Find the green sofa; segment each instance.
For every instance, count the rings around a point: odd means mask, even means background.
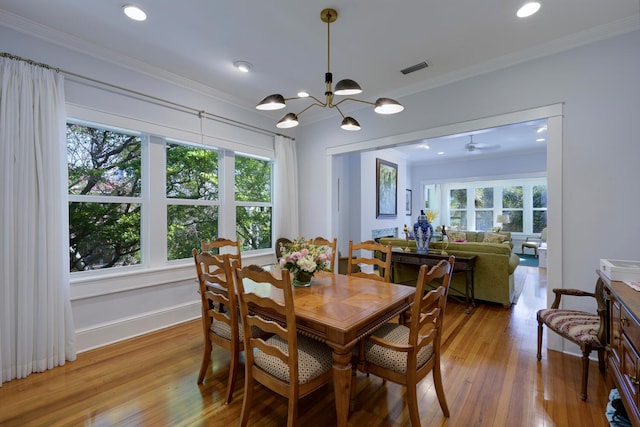
[[[477,256],[474,272],[475,299],[485,301],[499,303],[506,307],[511,306],[514,296],[514,272],[519,263],[519,257],[512,253],[509,239],[502,243],[491,243],[480,241],[454,242],[432,241],[429,250],[442,251],[446,245],[446,254],[464,256],[475,255]],[[415,265],[399,264],[393,264],[393,271],[394,282],[415,285],[419,268]],[[398,238],[379,238],[380,243],[385,244],[391,243],[394,248],[404,249],[407,245],[415,251],[416,245],[415,241]],[[452,279],[451,287],[463,295],[465,290],[465,274],[455,274]]]

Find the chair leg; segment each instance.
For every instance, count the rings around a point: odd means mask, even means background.
[[[421,427],[418,405],[417,397],[416,384],[407,384],[407,403],[410,417],[411,427]]]
[[[245,379],[243,399],[242,407],[241,412],[240,427],[246,427],[249,417],[249,415],[252,403],[253,389],[254,387],[253,382],[253,378],[250,372],[248,372],[250,368],[245,368]]]
[[[587,399],[587,390],[588,378],[589,364],[590,360],[589,359],[589,355],[591,351],[591,348],[583,348],[582,365],[582,380],[580,396],[581,400],[586,401]]]
[[[598,351],[598,356],[599,368],[600,372],[602,372],[604,373],[606,369],[605,362],[605,350],[601,348],[601,349],[596,350]]]
[[[239,350],[233,350],[232,348],[231,354],[229,370],[229,374],[227,387],[227,391],[226,395],[225,404],[229,404],[232,399],[239,363]]]
[[[541,352],[542,348],[543,330],[543,324],[542,322],[538,320],[538,331],[537,352],[537,360],[540,361],[542,357]]]
[[[450,415],[443,387],[441,371],[439,361],[437,361],[433,372],[434,379],[434,383],[438,400],[443,413],[447,419]]]
[[[203,349],[203,353],[200,371],[198,377],[197,384],[203,384],[204,379],[206,375],[211,359],[212,346],[211,341],[207,338],[205,338]]]

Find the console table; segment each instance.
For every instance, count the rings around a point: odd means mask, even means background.
[[[609,295],[609,346],[608,359],[609,372],[619,392],[630,420],[634,426],[640,427],[640,292],[634,290],[624,283],[619,281],[612,281],[598,269],[598,277],[604,282]]]
[[[466,276],[465,287],[465,293],[466,313],[470,314],[470,306],[475,307],[474,293],[474,271],[477,255],[463,256],[455,255],[454,272],[464,272]],[[439,252],[418,253],[414,251],[410,252],[398,251],[393,250],[391,258],[392,263],[408,264],[415,265],[421,265],[425,264],[429,266],[434,266],[442,260],[448,260],[449,255],[444,255]],[[393,280],[393,268],[392,270],[392,282]],[[457,291],[454,289],[450,288],[450,290]]]

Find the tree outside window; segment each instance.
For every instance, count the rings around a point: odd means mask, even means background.
[[[241,243],[242,250],[254,250],[272,248],[272,161],[248,156],[235,153],[235,191],[236,213],[236,231]]]
[[[494,192],[492,187],[475,188],[475,229],[481,231],[493,230],[493,219],[494,197]]]
[[[532,192],[533,198],[533,233],[541,233],[543,229],[547,226],[547,189],[546,185],[535,185]]]
[[[510,187],[504,187],[502,195],[503,200],[502,202],[503,208],[502,215],[509,215],[510,223],[504,224],[503,231],[519,232],[523,232],[523,211],[524,209],[523,186],[512,186]]]
[[[169,202],[167,206],[167,255],[168,261],[192,257],[192,248],[200,249],[200,239],[208,241],[218,238],[219,216],[218,196],[219,190],[218,164],[219,154],[217,150],[209,148],[197,147],[176,143],[166,143],[166,195]]]
[[[139,264],[141,260],[140,249],[142,195],[142,139],[135,135],[68,122],[66,131],[67,145],[69,209],[69,232],[70,272],[107,268]]]
[[[467,228],[467,189],[452,189],[450,192],[450,225],[455,227],[456,226],[463,230]]]

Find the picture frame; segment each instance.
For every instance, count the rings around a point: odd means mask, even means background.
[[[376,160],[376,218],[397,218],[397,180],[398,176],[397,169],[397,164],[378,158]]]
[[[411,216],[412,212],[412,190],[410,189],[406,189],[405,196],[405,213],[407,216]]]

